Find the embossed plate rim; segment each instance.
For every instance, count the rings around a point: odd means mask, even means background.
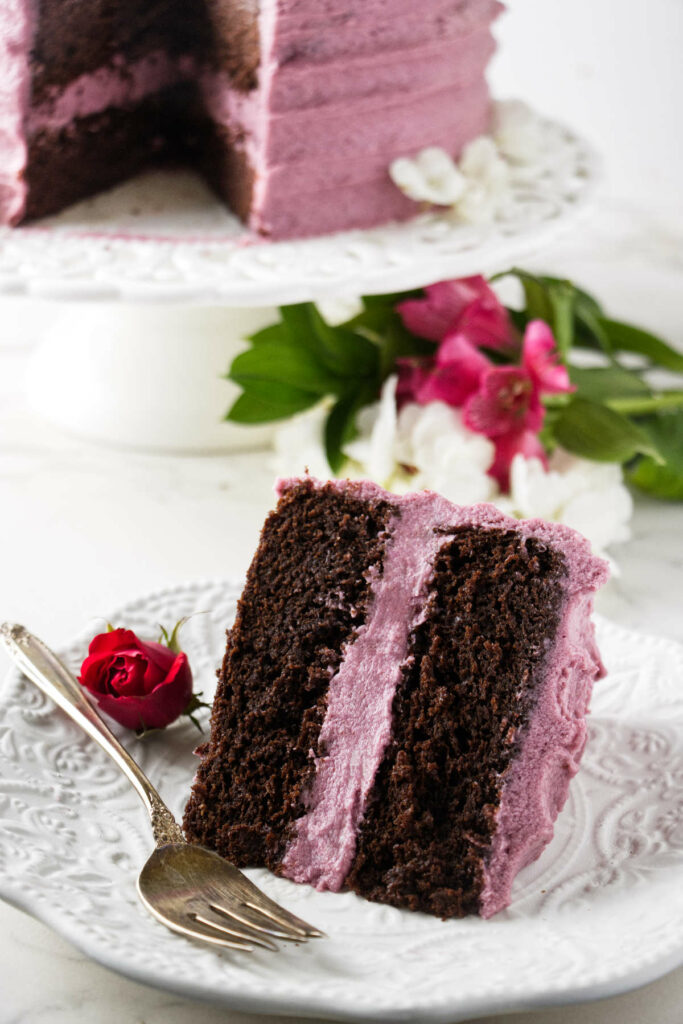
[[[510,985],[495,977],[489,992],[481,983],[468,991],[463,969],[461,936],[476,947],[492,940],[496,924],[473,919],[448,925],[370,904],[345,895],[319,894],[258,872],[259,883],[277,889],[276,898],[291,898],[294,913],[303,901],[310,916],[328,912],[334,925],[319,921],[334,938],[322,948],[304,947],[271,957],[228,957],[194,948],[145,918],[141,907],[130,921],[153,936],[165,965],[141,965],[134,948],[123,952],[106,944],[119,922],[109,919],[98,932],[89,920],[63,914],[51,889],[24,888],[16,878],[0,877],[0,896],[42,920],[93,959],[133,979],[184,995],[247,1011],[354,1019],[430,1021],[434,1024],[491,1013],[564,1004],[617,994],[654,980],[683,962],[683,923],[668,931],[660,947],[646,945],[637,962],[632,959],[585,976],[544,982],[542,964],[533,958],[534,974]],[[238,582],[212,581],[180,585],[136,600],[110,617],[139,629],[139,623],[157,621],[159,609],[184,613],[190,608],[202,608],[210,597],[215,603],[209,617],[196,616],[190,646],[225,624],[225,607],[233,607],[241,586]],[[379,946],[387,953],[389,965],[397,947],[402,945],[409,975],[412,964],[427,963],[436,943],[449,948],[445,962],[434,961],[434,985],[415,995],[409,984],[388,996],[385,989],[375,995],[372,982],[365,984],[362,976],[345,981],[345,964],[353,966],[353,952],[348,941],[348,920],[356,940],[367,944],[369,956]],[[665,638],[640,635],[599,619],[600,633],[613,647],[625,651],[626,662],[637,651],[641,663],[683,666],[683,647]],[[60,795],[56,809],[70,808],[72,827],[85,827],[78,810],[83,800],[92,807],[96,797],[81,797],[50,775],[48,784],[31,774],[29,761],[23,761],[20,742],[10,763],[16,774],[4,785],[21,789],[21,778],[32,777],[36,804],[52,785]],[[683,703],[665,688],[653,698],[652,710],[664,733],[682,731]],[[129,828],[135,857],[149,840],[143,815],[129,821],[128,810],[137,806],[133,793],[111,817]],[[545,941],[563,941],[553,915],[567,910],[550,911],[528,918],[541,951]],[[30,716],[5,701],[0,710],[0,725],[16,717],[25,723],[26,733]],[[496,934],[500,937],[507,928],[509,939],[525,933],[525,918],[512,916]],[[61,649],[72,661],[91,631],[83,631],[77,640]],[[195,963],[207,967],[209,982],[182,976]],[[17,672],[7,676],[2,693],[6,695],[21,685]],[[173,757],[172,747],[148,747],[148,757]],[[67,723],[51,717],[49,726],[59,739]],[[538,900],[532,881],[522,888],[523,900]],[[608,756],[605,766],[598,759],[597,774],[614,771]],[[605,690],[605,700],[620,699],[619,689]],[[654,728],[643,733],[645,745],[659,734]],[[123,898],[111,908],[115,912],[131,908]],[[674,860],[675,877],[681,877],[683,861]],[[649,700],[644,666],[640,685]],[[303,986],[296,970],[309,976],[310,984]],[[620,897],[639,898],[628,886]],[[570,859],[576,856],[575,844],[566,843]],[[409,922],[411,931],[401,935],[399,926]],[[662,913],[671,925],[669,904]],[[647,879],[638,892],[648,894]],[[29,841],[25,850],[29,859],[33,849]],[[581,811],[578,799],[571,814]],[[366,925],[375,916],[380,924]],[[588,768],[586,783],[594,778]],[[544,878],[554,865],[546,866]]]
[[[590,210],[601,171],[600,159],[591,145],[571,128],[532,110],[541,139],[527,165],[512,165],[512,196],[490,224],[454,223],[446,211],[426,213],[407,221],[319,237],[271,243],[249,237],[191,174],[148,173],[33,226],[0,229],[0,293],[85,301],[149,301],[153,299],[185,303],[266,306],[314,300],[339,293],[354,294],[405,290],[447,277],[498,271],[554,240]]]

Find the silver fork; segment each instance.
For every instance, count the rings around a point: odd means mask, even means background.
[[[0,626],[0,637],[13,660],[23,673],[57,704],[113,759],[135,788],[149,814],[157,847],[142,868],[137,885],[139,896],[148,910],[170,929],[187,937],[234,949],[250,951],[256,946],[276,950],[274,939],[304,942],[311,937],[323,937],[323,933],[296,917],[269,898],[232,864],[208,849],[186,842],[181,829],[155,789],[130,755],[119,742],[87,699],[75,678],[46,646],[22,626],[6,623]]]

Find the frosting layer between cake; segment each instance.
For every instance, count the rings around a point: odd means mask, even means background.
[[[500,782],[495,815],[488,829],[494,837],[490,849],[483,848],[475,906],[487,917],[508,905],[513,880],[522,866],[536,858],[552,836],[553,821],[566,800],[570,778],[576,772],[586,739],[585,717],[594,680],[603,672],[590,621],[592,594],[606,579],[606,565],[591,555],[586,541],[570,530],[540,521],[517,522],[486,505],[462,509],[433,494],[424,493],[395,498],[397,514],[390,524],[382,575],[372,576],[372,601],[366,625],[346,650],[329,688],[327,710],[321,732],[315,779],[302,798],[305,810],[284,855],[280,871],[291,879],[338,892],[351,876],[351,886],[374,898],[383,898],[363,880],[363,866],[354,864],[359,829],[387,747],[399,723],[394,718],[394,698],[407,659],[409,638],[432,607],[428,589],[437,551],[453,543],[454,533],[465,528],[491,532],[492,536],[516,536],[532,550],[557,549],[568,572],[554,601],[560,610],[557,626],[548,608],[546,653],[534,670],[534,678],[519,679],[519,698],[528,708],[516,733],[505,740],[512,759]],[[339,484],[374,501],[385,494],[372,484]],[[388,872],[398,887],[399,878],[411,878],[411,868],[400,869],[398,860]],[[437,896],[441,912],[452,913],[453,899]],[[293,480],[279,483],[280,494],[297,485]],[[477,858],[477,844],[488,840],[472,837],[472,854]],[[393,899],[404,898],[397,887]],[[416,894],[414,906],[423,906]],[[389,799],[383,789],[379,800]]]
[[[309,882],[322,889],[340,890],[354,857],[356,834],[378,766],[391,736],[393,698],[407,650],[408,633],[424,613],[424,599],[432,560],[441,539],[432,530],[431,501],[420,501],[402,505],[400,515],[390,521],[382,575],[370,570],[372,604],[368,619],[344,654],[340,668],[330,682],[325,719],[319,738],[319,749],[325,752],[317,761],[317,772],[311,792],[302,799],[312,809],[297,823],[295,840],[289,845],[282,862],[282,873],[298,882]]]
[[[587,542],[569,529],[539,521],[517,522],[488,505],[461,508],[430,492],[395,496],[368,482],[323,482],[308,479],[279,481],[280,502],[266,522],[228,640],[212,717],[212,727],[184,819],[188,837],[215,849],[239,865],[265,865],[287,877],[335,891],[347,887],[368,898],[449,917],[477,912],[487,917],[507,904],[514,875],[547,843],[585,743],[585,714],[592,684],[602,671],[589,617],[592,593],[606,579],[606,564],[591,555]]]
[[[164,51],[156,51],[131,63],[121,54],[109,64],[93,72],[85,73],[61,89],[53,88],[48,96],[30,107],[26,116],[26,128],[29,138],[41,131],[57,131],[80,119],[114,108],[134,107],[150,96],[192,77],[194,62],[192,57],[173,57]]]
[[[370,585],[366,575],[373,565],[381,573],[387,528],[394,508],[383,500],[368,506],[353,494],[341,495],[332,490],[316,492],[306,485],[285,496],[266,522],[228,640],[213,711],[211,733],[184,818],[188,835],[240,864],[264,863],[275,870],[279,866],[294,820],[299,816],[301,792],[315,774],[311,751],[317,748],[330,680],[346,647],[366,622]]]

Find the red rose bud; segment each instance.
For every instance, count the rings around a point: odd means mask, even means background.
[[[80,684],[96,698],[100,708],[123,726],[138,731],[164,728],[189,709],[193,709],[200,703],[193,699],[193,679],[187,656],[155,642],[143,642],[131,630],[114,629],[109,632],[96,636],[90,644],[88,657],[83,662],[79,679]]]

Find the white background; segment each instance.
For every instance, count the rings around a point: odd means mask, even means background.
[[[138,594],[188,578],[239,573],[246,568],[269,497],[267,485],[254,479],[247,494],[244,481],[252,478],[249,457],[189,459],[147,456],[110,451],[63,438],[27,414],[22,399],[22,378],[28,353],[49,310],[30,311],[19,301],[0,305],[0,616],[24,621],[55,645],[95,617]],[[537,267],[571,274],[606,299],[615,315],[633,318],[661,330],[683,346],[683,216],[679,185],[683,163],[680,105],[683,94],[683,0],[513,0],[496,29],[502,46],[491,73],[495,94],[522,96],[539,108],[580,128],[603,153],[607,175],[598,212],[565,244],[536,258]],[[123,980],[92,964],[41,925],[0,904],[0,1021],[28,1024],[119,1024],[179,1024],[247,1021],[245,1017],[194,1006]],[[623,573],[601,597],[601,610],[618,621],[682,639],[683,550],[680,508],[640,500],[634,521],[634,539],[617,554]],[[682,971],[640,992],[600,1004],[514,1017],[515,1024],[623,1024],[680,1024],[683,999]]]
[[[666,209],[673,203],[681,213],[681,179],[683,164],[683,0],[509,0],[507,9],[497,22],[496,35],[501,43],[489,76],[496,95],[516,95],[579,128],[603,154],[611,195]]]

